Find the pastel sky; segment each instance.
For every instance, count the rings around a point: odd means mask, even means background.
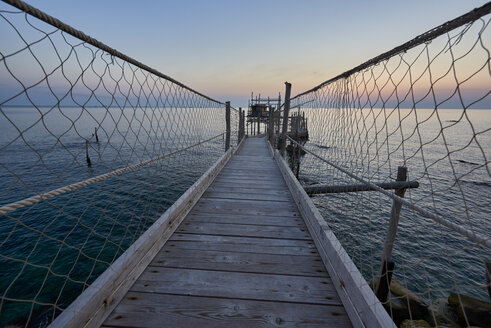
[[[284,81],[293,83],[293,95],[312,87],[408,40],[444,22],[487,2],[479,0],[421,0],[403,1],[387,0],[357,1],[305,0],[301,1],[281,0],[200,0],[159,1],[93,0],[76,1],[72,0],[27,0],[30,4],[120,51],[182,82],[199,91],[223,101],[230,100],[238,106],[245,106],[251,92],[274,96],[284,91]]]

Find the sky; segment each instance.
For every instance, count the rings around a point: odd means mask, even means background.
[[[222,101],[229,100],[236,106],[246,106],[251,93],[274,96],[284,92],[284,81],[292,83],[292,95],[297,94],[335,76],[432,28],[486,3],[479,0],[414,0],[410,1],[388,0],[358,1],[304,0],[300,1],[278,0],[195,0],[163,1],[154,0],[142,1],[110,0],[27,0],[30,4],[129,56],[205,94]]]

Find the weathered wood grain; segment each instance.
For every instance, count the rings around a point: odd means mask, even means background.
[[[209,189],[208,191],[204,193],[203,197],[208,198],[232,199],[255,200],[260,200],[282,202],[286,202],[292,204],[293,200],[286,192],[283,195],[272,192],[272,193],[261,192],[258,190],[252,191],[255,189],[245,188],[237,188],[234,190],[222,188],[214,188],[214,190]]]
[[[131,291],[150,293],[160,293],[199,296],[234,298],[302,303],[339,305],[341,302],[329,277],[305,277],[281,275],[248,273],[201,270],[168,268],[149,266],[131,288]]]
[[[281,239],[271,238],[237,237],[228,236],[206,235],[175,233],[170,239],[168,245],[172,247],[187,249],[222,250],[225,248],[233,252],[247,252],[259,254],[279,254],[309,256],[319,256],[314,243],[308,240]]]
[[[236,214],[251,215],[268,215],[290,217],[299,217],[299,213],[294,204],[287,204],[279,202],[258,201],[227,199],[217,199],[210,198],[206,199],[200,199],[192,211],[199,211],[203,213],[208,213],[227,214],[232,215]]]
[[[169,246],[165,246],[154,259],[151,265],[155,266],[209,270],[232,271],[254,273],[266,273],[286,275],[324,277],[328,278],[325,268],[320,258],[309,256],[305,257],[301,256],[270,254],[264,254],[237,252],[231,252],[224,249],[222,251],[198,250],[181,249]]]
[[[184,327],[200,328],[215,327],[306,327],[324,327],[333,326],[342,328],[350,326],[346,313],[343,308],[339,306],[257,301],[246,300],[172,295],[159,294],[159,295],[134,292],[129,292],[118,308],[111,315],[103,324],[114,327]]]
[[[277,216],[263,216],[257,215],[253,216],[249,215],[242,215],[234,214],[236,215],[211,213],[203,213],[198,211],[194,211],[189,214],[187,220],[182,224],[185,226],[193,224],[208,223],[218,223],[241,224],[264,226],[277,226],[298,227],[305,228],[306,226],[301,218]]]
[[[265,226],[223,223],[204,223],[200,224],[181,225],[176,232],[181,233],[204,234],[214,235],[233,236],[256,237],[290,239],[311,240],[311,237],[308,233],[306,228],[281,226]]]

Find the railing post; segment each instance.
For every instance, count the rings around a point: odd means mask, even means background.
[[[393,200],[391,216],[382,254],[382,261],[379,280],[376,289],[375,293],[378,299],[383,303],[387,300],[387,296],[390,289],[390,283],[394,264],[391,260],[391,255],[397,231],[402,204],[395,200]],[[407,168],[403,166],[398,167],[397,181],[407,181]],[[406,190],[405,188],[395,190],[395,195],[403,198]]]
[[[285,88],[286,86],[285,95],[285,99],[284,108],[283,119],[282,132],[280,142],[280,153],[283,157],[285,152],[286,146],[286,138],[288,126],[288,118],[290,106],[290,102],[291,84],[287,82],[285,82]]]
[[[238,133],[238,139],[237,144],[239,144],[243,136],[243,129],[242,131],[243,126],[242,121],[243,117],[242,116],[242,109],[243,108],[239,107],[239,116]]]
[[[257,133],[259,136],[260,132],[260,120],[262,113],[258,112],[257,117]]]
[[[230,119],[230,101],[227,101],[226,104],[226,110],[225,114],[226,124],[226,130],[225,147],[225,151],[229,151],[228,150],[230,147],[230,136],[231,132]]]
[[[242,113],[242,138],[244,138],[247,133],[246,127],[245,114],[245,110],[243,110]]]
[[[274,147],[274,139],[273,141],[274,135],[274,119],[273,121],[274,115],[273,108],[271,105],[269,108],[268,134],[270,144]]]

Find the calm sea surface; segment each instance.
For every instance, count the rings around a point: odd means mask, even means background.
[[[419,188],[408,190],[405,197],[415,204],[438,214],[444,218],[469,230],[487,237],[491,237],[491,177],[489,163],[489,152],[491,148],[491,110],[467,110],[464,116],[462,110],[437,110],[419,109],[415,111],[402,109],[389,115],[390,111],[366,110],[362,119],[346,112],[341,114],[332,109],[330,116],[317,109],[307,109],[310,140],[305,144],[306,148],[362,177],[374,182],[384,182],[393,181],[397,174],[397,166],[404,165],[408,168],[408,179],[420,182]],[[408,287],[426,299],[445,297],[451,292],[458,292],[488,301],[484,261],[491,259],[490,250],[471,242],[468,238],[423,217],[414,211],[403,207],[393,253],[395,265],[395,277]],[[311,198],[367,280],[379,274],[381,254],[390,216],[392,201],[378,192],[317,195]],[[299,179],[303,185],[310,185],[318,183],[341,184],[359,183],[311,156],[302,157]],[[331,124],[338,119],[341,123]]]
[[[25,316],[31,315],[33,325],[46,325],[54,314],[52,304],[64,308],[155,221],[175,200],[223,154],[223,141],[221,137],[205,144],[122,175],[105,180],[10,213],[0,220],[0,290],[4,297],[0,318],[0,326],[11,323],[23,324]],[[154,116],[122,110],[91,109],[83,111],[74,108],[59,110],[42,114],[33,108],[4,108],[0,120],[0,201],[2,205],[136,163],[188,146],[223,132],[222,118],[203,109],[181,111],[179,120],[173,113],[162,111]],[[461,112],[441,109],[439,119],[429,118],[421,130],[422,137],[407,137],[404,143],[410,179],[420,181],[421,187],[406,194],[418,205],[436,210],[439,214],[487,236],[491,235],[490,218],[491,179],[482,155],[491,148],[491,110],[467,111],[474,125],[474,131],[464,124],[454,127],[445,142],[454,152],[450,160],[437,161],[448,151],[436,142],[427,143],[424,162],[417,156],[407,155],[416,152],[422,140],[433,140],[435,132],[441,130],[441,123],[449,125],[458,120]],[[413,290],[428,298],[443,297],[453,290],[481,298],[486,297],[483,260],[490,257],[489,252],[450,230],[437,225],[412,211],[403,208],[394,252],[395,276]],[[313,200],[341,242],[368,280],[378,273],[379,261],[392,202],[377,193],[314,196]],[[322,121],[324,115],[307,111],[311,138],[306,146],[313,151],[343,161],[340,151],[342,144],[326,146],[320,124],[316,125],[312,120]],[[299,180],[305,185],[332,181],[331,173],[310,156],[303,156]],[[383,170],[372,175],[373,181],[384,180],[390,174]],[[92,166],[87,168],[85,138],[90,140],[88,145]],[[94,126],[99,126],[99,143],[95,143]],[[477,130],[480,148],[472,140]],[[393,117],[388,124],[397,125],[400,119]],[[456,174],[460,180],[458,188],[453,185]],[[421,110],[421,119],[430,112]],[[389,146],[397,148],[398,140]],[[392,158],[403,158],[394,152]],[[466,197],[463,205],[462,189]],[[396,159],[393,166],[401,165]],[[468,172],[462,177],[458,172]]]
[[[32,316],[28,325],[45,327],[58,312],[51,304],[64,309],[99,275],[120,255],[223,154],[224,142],[221,136],[208,142],[131,171],[11,212],[0,218],[0,292],[4,298],[1,305],[0,326],[8,324],[24,325],[27,317]],[[0,116],[0,204],[6,204],[137,163],[190,146],[224,132],[223,109],[162,109],[150,111],[127,109],[79,108],[41,109],[15,107],[2,109]],[[86,160],[86,138],[92,166],[88,167]],[[93,130],[97,125],[99,142],[97,143]]]

